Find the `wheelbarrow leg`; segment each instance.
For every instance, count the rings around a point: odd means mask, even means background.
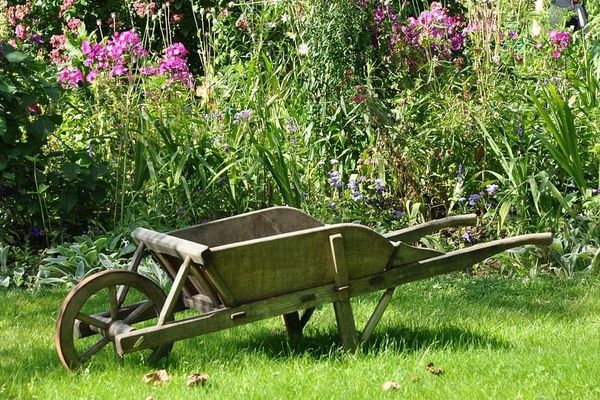
[[[363,342],[367,341],[370,337],[374,329],[379,322],[383,314],[390,302],[394,292],[396,288],[393,287],[386,290],[382,296],[379,302],[372,315],[365,326],[361,334],[360,340]]]
[[[340,338],[343,346],[353,351],[358,346],[358,337],[349,294],[349,277],[345,262],[345,254],[343,240],[341,234],[330,235],[330,243],[334,262],[336,291],[340,292],[339,299],[333,303]]]
[[[300,319],[299,313],[296,311],[290,313],[284,314],[282,316],[286,329],[286,332],[291,341],[292,340],[297,339],[302,337],[303,326]]]

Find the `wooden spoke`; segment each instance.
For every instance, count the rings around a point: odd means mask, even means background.
[[[79,357],[81,364],[85,362],[91,357],[99,351],[107,344],[111,341],[107,337],[103,337],[99,340],[87,350]]]
[[[123,285],[118,289],[117,294],[117,302],[118,308],[121,308],[124,302],[129,290],[129,286]]]
[[[110,310],[111,320],[117,320],[118,316],[119,304],[118,304],[116,288],[114,285],[112,285],[107,287],[109,298],[110,306]]]
[[[100,329],[105,330],[108,328],[108,324],[106,322],[88,315],[81,312],[79,312],[75,318],[89,325],[96,327]]]
[[[132,324],[138,322],[136,319],[147,311],[153,306],[153,302],[149,300],[142,304],[133,311],[122,320],[128,324]]]

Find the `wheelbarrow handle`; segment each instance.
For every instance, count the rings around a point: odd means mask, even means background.
[[[401,241],[407,243],[413,243],[425,236],[436,232],[444,228],[459,226],[469,226],[477,224],[477,214],[464,214],[466,215],[453,216],[435,220],[387,233],[383,236],[392,241]]]

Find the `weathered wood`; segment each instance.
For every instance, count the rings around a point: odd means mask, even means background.
[[[300,309],[307,308],[340,300],[345,294],[334,290],[336,284],[332,283],[245,304],[236,307],[217,310],[203,315],[169,323],[159,327],[148,327],[117,336],[115,342],[119,353],[125,353],[146,348],[150,348],[195,336],[224,329],[291,312]],[[509,248],[528,244],[547,245],[552,242],[552,234],[540,234],[524,235],[508,239],[504,239],[455,251],[439,257],[435,260],[423,260],[410,265],[387,270],[377,275],[351,279],[349,291],[351,297],[379,290],[392,288],[402,284],[466,268],[475,263]],[[235,320],[230,319],[230,315],[238,312],[245,312],[245,317]],[[304,301],[309,298],[313,300]]]
[[[390,268],[423,260],[429,258],[444,255],[445,253],[431,249],[411,246],[402,242],[396,242],[395,245],[396,248],[388,263],[387,268]]]
[[[354,224],[338,224],[329,226],[315,228],[211,248],[211,255],[208,265],[217,272],[223,283],[235,296],[237,303],[241,304],[320,285],[334,281],[335,273],[329,242],[329,236],[341,233],[345,245],[348,275],[351,279],[383,272],[395,248],[390,242],[377,233],[366,227]]]
[[[210,222],[170,232],[169,235],[185,239],[198,243],[202,243],[212,248],[213,247],[286,233],[323,226],[323,224],[300,210],[290,207],[272,207]]]
[[[421,238],[427,235],[432,234],[444,228],[460,226],[466,226],[475,225],[477,221],[477,217],[476,214],[468,214],[466,215],[454,216],[431,221],[421,224],[390,232],[384,235],[388,240],[395,241],[401,241],[407,243],[412,243],[416,242]]]
[[[177,302],[180,297],[185,280],[187,277],[189,269],[191,265],[191,257],[186,257],[183,263],[180,267],[173,283],[169,292],[166,300],[162,308],[158,319],[157,326],[163,325],[169,318],[172,314]]]
[[[142,228],[138,228],[131,234],[135,241],[139,243],[143,242],[151,250],[158,253],[162,253],[181,258],[182,260],[189,256],[196,264],[204,264],[203,256],[209,252],[209,247],[205,245],[169,235]]]
[[[125,285],[134,288],[141,293],[150,301],[156,318],[164,302],[165,296],[161,289],[153,282],[146,278],[133,272],[121,270],[107,270],[89,276],[81,281],[67,296],[58,314],[55,338],[55,342],[58,354],[62,364],[68,369],[77,367],[108,344],[111,340],[108,330],[113,322],[128,317],[123,315],[124,310],[113,310],[116,300],[116,290],[110,289],[120,285]],[[88,322],[97,325],[102,325],[96,331],[100,332],[98,340],[82,352],[79,346],[88,342],[76,341],[75,322],[81,317]],[[110,290],[109,299],[111,303],[111,309],[90,315],[85,314],[81,311],[90,298],[100,292],[105,293]],[[172,346],[168,345],[155,349],[162,354],[169,351]],[[106,319],[92,316],[99,314],[106,315]],[[96,323],[93,319],[99,320],[101,324]],[[128,308],[134,313],[136,309]]]
[[[335,273],[334,279],[336,285],[335,290],[341,292],[340,299],[334,302],[334,309],[340,338],[343,346],[351,350],[356,348],[358,344],[358,337],[349,294],[350,283],[349,272],[347,268],[347,260],[344,245],[343,237],[340,233],[329,236],[329,239],[333,261],[333,265]]]
[[[379,322],[382,316],[389,304],[392,298],[394,292],[396,288],[393,287],[386,290],[382,296],[379,302],[370,318],[364,328],[361,334],[360,338],[361,342],[367,341],[370,337],[373,331]]]

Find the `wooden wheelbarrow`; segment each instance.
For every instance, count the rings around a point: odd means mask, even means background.
[[[300,336],[316,305],[333,303],[342,346],[353,348],[369,338],[390,301],[395,288],[404,283],[464,269],[502,251],[526,244],[549,245],[553,239],[551,233],[531,234],[498,240],[447,253],[409,245],[424,236],[446,227],[476,224],[475,214],[445,218],[381,235],[360,224],[343,224],[325,225],[299,210],[287,207],[275,207],[182,229],[165,234],[142,228],[136,229],[132,235],[138,246],[128,270],[106,270],[87,277],[74,287],[64,300],[58,316],[55,340],[60,361],[68,369],[77,367],[111,343],[118,359],[131,352],[145,350],[149,361],[156,361],[169,353],[175,341],[229,328],[282,314],[289,336]],[[360,334],[356,328],[349,298],[384,289],[383,296]],[[167,294],[150,279],[136,272],[143,256],[148,250],[172,278],[172,285]],[[195,309],[199,315],[174,320],[175,312]],[[306,310],[301,316],[297,310]]]

